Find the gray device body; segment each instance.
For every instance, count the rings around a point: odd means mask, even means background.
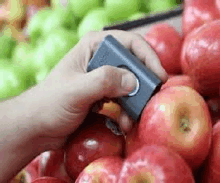
[[[98,50],[94,54],[88,65],[87,72],[89,72],[95,69],[104,65],[109,65],[130,70],[133,74],[134,73],[137,79],[137,86],[135,90],[131,95],[120,97],[115,100],[135,121],[138,121],[143,109],[147,103],[154,93],[158,91],[162,83],[160,79],[150,70],[136,57],[126,48],[120,43],[112,36],[108,34],[100,44]]]

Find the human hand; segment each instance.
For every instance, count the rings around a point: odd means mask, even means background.
[[[67,136],[74,132],[83,121],[95,103],[104,99],[109,99],[121,96],[126,95],[134,89],[136,84],[135,76],[127,70],[110,66],[104,66],[87,73],[86,71],[88,63],[99,44],[104,38],[106,36],[110,34],[120,41],[123,45],[129,49],[150,69],[164,81],[167,79],[167,75],[165,71],[162,67],[158,58],[155,53],[142,37],[136,34],[117,30],[115,31],[91,32],[84,37],[59,63],[51,72],[47,78],[41,83],[20,96],[24,100],[26,100],[25,104],[30,106],[28,108],[34,114],[33,121],[36,131],[36,133],[44,139],[43,142],[45,143],[46,149],[56,149],[63,145]],[[126,112],[122,112],[117,121],[124,132],[128,132],[132,126],[132,119],[128,116]]]

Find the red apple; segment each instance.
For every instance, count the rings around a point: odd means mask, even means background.
[[[76,183],[100,183],[118,183],[118,178],[123,162],[122,158],[118,156],[108,156],[101,158],[97,159],[89,164],[79,175],[76,181]]]
[[[163,89],[174,86],[187,86],[193,88],[194,88],[194,85],[192,79],[191,80],[190,76],[186,75],[177,75],[169,77],[167,81],[162,85],[161,89]]]
[[[85,120],[82,126],[73,134],[73,138],[69,139],[69,143],[67,146],[65,156],[65,167],[70,177],[74,180],[78,177],[79,173],[90,163],[95,160],[104,156],[108,156],[115,155],[121,156],[123,152],[124,136],[120,134],[114,134],[107,124],[113,120],[103,115],[94,113],[90,113]]]
[[[124,161],[122,169],[120,175],[118,183],[138,183],[142,182],[151,183],[175,183],[179,182],[186,183],[194,183],[193,175],[190,168],[181,156],[174,151],[163,146],[151,145],[150,146],[146,145],[132,154]]]
[[[194,29],[204,24],[220,18],[220,14],[219,14],[218,10],[215,5],[215,0],[185,0],[184,3],[184,9],[182,17],[182,31],[185,37],[188,33],[189,33]]]
[[[32,181],[40,177],[37,170],[33,167],[33,166],[29,165],[25,168],[25,174],[24,175],[26,183],[32,183]]]
[[[135,123],[132,128],[130,132],[126,135],[125,156],[126,157],[135,151],[142,146],[143,146],[143,144],[138,138],[138,129],[139,123]]]
[[[183,86],[178,86],[176,87],[170,87],[160,91],[154,96],[151,99],[144,109],[138,126],[137,133],[136,141],[138,142],[139,146],[147,144],[159,144],[164,145],[171,148],[177,152],[183,157],[193,170],[197,169],[202,163],[207,156],[210,148],[211,142],[211,137],[212,127],[210,114],[206,103],[202,97],[196,91],[189,87]],[[132,145],[137,142],[132,142],[128,145],[127,150],[128,154],[132,153],[135,149],[137,145]]]
[[[167,73],[176,74],[182,73],[181,72],[180,55],[182,43],[182,38],[175,28],[170,25],[166,23],[155,24],[145,35],[145,40],[150,44],[157,54],[160,59],[162,65],[167,72]]]
[[[220,14],[220,0],[215,0],[215,4]]]
[[[71,182],[71,179],[66,172],[64,165],[64,150],[62,149],[58,149],[60,150],[52,151],[47,151],[41,154],[41,156],[39,166],[39,174],[42,178],[42,176],[46,176],[55,177],[66,181],[67,182]]]
[[[219,53],[220,47],[220,33],[219,35],[220,27],[220,20],[216,20],[202,26],[196,29],[186,36],[185,41],[184,39],[183,47],[181,55],[181,63],[183,72],[191,77],[194,83],[195,89],[199,92],[204,96],[219,96],[220,76],[220,51]]]
[[[57,178],[51,177],[41,177],[36,179],[31,183],[67,183],[65,181]]]
[[[203,174],[203,182],[201,183],[219,183],[220,177],[220,163],[219,165],[220,157],[220,123],[220,119],[213,127],[212,145],[211,148],[209,155],[207,159],[207,163],[205,164],[205,168]]]
[[[21,171],[22,175],[22,179],[23,179],[25,183],[30,183],[34,180],[40,177],[39,172],[39,170],[38,172],[39,168],[40,156],[38,156],[34,159]]]

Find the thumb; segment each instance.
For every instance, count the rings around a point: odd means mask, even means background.
[[[127,95],[135,89],[137,82],[135,75],[131,72],[125,69],[115,67],[106,65],[85,74],[85,78],[84,79],[80,81],[81,88],[78,92],[77,97],[82,100],[83,98],[83,103],[89,105],[90,105],[104,98],[114,98]]]

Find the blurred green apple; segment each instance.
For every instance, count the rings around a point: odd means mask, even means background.
[[[136,20],[142,18],[146,16],[146,13],[142,12],[139,12],[135,13],[129,17],[128,16],[128,20],[133,21],[131,20]]]
[[[31,53],[32,49],[31,47],[28,43],[24,43],[22,42],[18,44],[15,48],[15,50],[14,50],[12,59],[14,63],[28,69],[29,70],[30,70],[32,63],[32,51]]]
[[[50,68],[49,67],[46,63],[47,63],[46,56],[44,53],[44,49],[43,45],[38,47],[32,48],[29,44],[25,43],[20,43],[15,49],[13,60],[15,65],[16,64],[22,67],[26,72],[27,73],[33,77],[33,79],[35,82],[36,83],[38,82],[37,77],[40,74],[38,73],[42,73],[42,70],[47,70],[49,73]]]
[[[92,31],[97,31],[102,30],[103,27],[110,24],[111,22],[108,17],[107,14],[106,10],[103,8],[99,8],[89,11],[87,15],[83,18],[78,27],[78,34],[79,38],[80,38],[86,34],[87,32]]]
[[[72,10],[71,10],[68,5],[66,8],[62,8],[54,10],[46,19],[44,23],[42,25],[42,30],[44,35],[47,36],[50,32],[51,31],[58,28],[64,28],[74,30],[78,29],[77,28],[76,20],[75,15],[74,15]]]
[[[149,12],[148,7],[147,8],[146,3],[148,3],[148,0],[140,0],[140,5],[141,3],[139,11],[147,13]]]
[[[70,8],[70,6],[68,6],[64,8],[59,8],[55,10],[47,9],[49,8],[40,11],[32,18],[29,25],[28,26],[28,31],[30,34],[31,42],[33,46],[36,46],[38,41],[42,36],[47,37],[50,32],[56,29],[63,28],[72,30],[76,30],[77,29],[77,25],[75,16]]]
[[[45,20],[46,22],[47,17],[49,17],[52,13],[53,11],[51,9],[47,8],[45,9],[43,9],[37,12],[31,19],[28,25],[27,30],[29,36],[30,34],[30,40],[32,45],[36,45],[38,40],[42,35],[42,28],[44,24]]]
[[[11,37],[8,36],[1,33],[0,36],[1,36],[0,39],[0,59],[3,58],[10,58],[12,57],[12,53],[17,43],[16,40],[15,40]]]
[[[75,15],[81,18],[87,14],[88,12],[89,11],[96,8],[101,6],[102,1],[100,0],[70,0],[70,3],[73,11]]]
[[[70,31],[63,29],[57,29],[50,33],[42,45],[42,46],[47,57],[47,62],[46,64],[51,68],[53,68],[67,53],[71,48],[73,48],[78,41],[78,37],[76,33],[72,31]],[[40,43],[39,46],[41,46]]]
[[[60,8],[65,8],[67,5],[69,1],[65,0],[50,0],[50,2],[52,9],[55,9],[53,10]]]
[[[30,79],[32,78],[32,82],[29,84],[32,85],[36,84],[35,75],[36,71],[34,62],[33,61],[33,49],[29,44],[21,42],[16,46],[14,51],[13,54],[12,61],[13,59],[14,64],[21,66],[26,72]]]
[[[146,5],[150,12],[157,12],[169,10],[170,8],[174,6],[173,1],[171,0],[147,0],[147,1]]]
[[[105,7],[108,15],[112,22],[113,21],[117,21],[125,19],[139,10],[142,4],[141,0],[107,0],[105,2]]]
[[[37,83],[39,83],[44,80],[45,80],[45,78],[49,75],[50,71],[50,69],[46,67],[42,68],[39,72],[36,73],[35,78]]]
[[[69,50],[75,46],[78,41],[78,37],[76,33],[76,32],[64,29],[65,28],[61,28],[50,32],[46,38],[47,39],[43,39],[39,40],[38,45],[35,50],[34,52],[33,59],[34,65],[36,72],[36,78],[37,82],[39,82],[43,80],[54,66],[67,54]]]
[[[26,90],[30,86],[31,80],[33,78],[29,78],[27,74],[23,68],[15,64],[9,63],[1,63],[0,66],[0,100],[2,100],[19,95],[22,92]],[[3,62],[2,59],[0,62]]]
[[[47,63],[50,60],[47,60],[47,55],[45,53],[44,46],[43,44],[40,46],[36,46],[36,47],[33,52],[33,58],[32,56],[33,60],[32,58],[33,65],[32,66],[34,69],[36,83],[38,83],[42,80],[45,79],[41,76],[40,78],[39,75],[39,74],[42,75],[41,73],[44,72],[44,76],[45,77],[47,77],[46,76],[50,71],[51,70]],[[37,42],[40,43],[41,43],[41,41]],[[48,72],[45,73],[45,71],[46,71]]]

